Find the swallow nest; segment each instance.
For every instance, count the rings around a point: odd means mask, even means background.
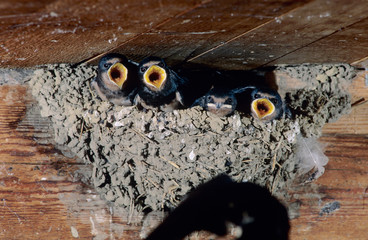
[[[39,101],[42,116],[50,118],[53,124],[55,142],[60,146],[67,146],[72,152],[86,163],[93,165],[92,181],[103,198],[117,206],[134,208],[138,210],[156,210],[175,207],[186,193],[201,183],[221,173],[226,173],[237,181],[251,181],[265,186],[274,193],[281,192],[297,173],[297,163],[294,152],[298,134],[307,137],[319,137],[322,126],[331,119],[335,119],[350,110],[350,96],[337,84],[344,79],[352,79],[353,71],[349,65],[316,65],[282,66],[277,69],[309,83],[301,89],[295,89],[285,95],[289,106],[296,116],[292,119],[285,119],[264,123],[251,118],[240,116],[237,112],[232,116],[220,118],[204,111],[198,107],[170,112],[139,111],[136,107],[124,107],[116,106],[98,99],[89,86],[96,73],[96,68],[91,66],[72,67],[65,64],[45,66],[36,70],[30,82],[33,96]]]

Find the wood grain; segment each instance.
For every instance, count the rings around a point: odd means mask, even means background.
[[[334,63],[338,62],[349,63],[353,63],[367,57],[368,49],[368,33],[360,30],[368,28],[368,15],[362,15],[363,19],[356,18],[358,21],[353,23],[347,20],[347,24],[351,23],[350,25],[341,24],[336,31],[311,43],[268,63],[270,65],[281,63],[290,63],[299,64],[307,62],[320,63]],[[347,50],[350,54],[345,54]],[[352,11],[348,13],[354,14]],[[303,58],[299,57],[303,55]]]
[[[367,22],[366,0],[352,1],[345,0],[329,1],[317,0],[293,1],[285,0],[251,1],[199,0],[124,1],[112,0],[94,1],[48,0],[32,1],[16,0],[0,3],[0,66],[22,67],[50,63],[66,62],[75,63],[116,48],[136,60],[152,54],[164,57],[172,64],[187,62],[194,65],[203,65],[229,69],[247,69],[269,64],[283,63],[328,62],[347,62],[361,68],[368,67]],[[98,194],[87,180],[91,168],[74,158],[65,157],[53,144],[52,127],[49,121],[40,117],[37,105],[29,93],[28,86],[17,84],[0,71],[0,239],[140,239],[140,234],[148,230],[142,226],[142,216],[109,206]],[[294,186],[290,191],[293,196],[292,202],[301,205],[299,216],[292,220],[291,240],[312,239],[367,239],[368,225],[368,150],[368,102],[353,108],[350,114],[324,127],[321,141],[327,144],[326,153],[330,160],[323,176],[311,184]],[[366,68],[358,76],[349,90],[352,95],[352,102],[368,98],[366,81],[368,73]],[[339,202],[340,208],[329,213],[321,213],[322,208],[330,202]],[[162,215],[153,213],[150,226],[160,221]],[[191,239],[209,239],[208,235],[193,235]]]
[[[367,3],[364,1],[359,1],[351,2],[343,0],[331,2],[319,0],[316,0],[278,17],[261,27],[255,29],[244,35],[224,45],[196,58],[191,59],[193,63],[205,63],[214,67],[220,67],[228,69],[247,68],[253,68],[265,65],[279,63],[292,64],[290,63],[327,62],[345,62],[354,61],[366,56],[368,52],[365,39],[360,38],[360,41],[349,41],[355,38],[345,38],[345,48],[337,48],[343,44],[329,46],[337,50],[329,51],[325,49],[313,49],[308,47],[338,33],[345,27],[348,29],[353,26],[358,27],[365,26],[357,23],[368,16],[364,8],[357,7]],[[341,50],[343,56],[345,51],[355,44],[361,46],[359,53],[350,55],[350,53],[341,58],[336,52]],[[297,54],[305,49],[308,54]],[[335,42],[339,42],[336,36]],[[227,60],[232,58],[232,62]],[[354,33],[358,32],[354,29]]]
[[[151,32],[143,35],[136,39],[120,47],[118,51],[131,56],[141,56],[156,55],[168,59],[169,63],[176,64],[188,60],[238,36],[261,26],[271,21],[276,17],[299,7],[309,1],[292,1],[288,0],[282,1],[267,1],[263,2],[257,1],[248,1],[246,5],[243,1],[235,0],[220,0],[210,2],[185,14],[175,18]],[[232,62],[232,58],[237,58],[237,54],[234,54],[226,60]]]
[[[149,55],[157,55],[166,58],[169,63],[175,64],[187,61],[196,65],[209,65],[214,67],[230,69],[248,69],[267,64],[314,62],[343,62],[354,63],[368,57],[368,48],[366,38],[367,13],[363,6],[367,3],[363,0],[354,1],[340,0],[333,2],[317,0],[292,1],[288,0],[248,1],[230,0],[208,0],[174,1],[166,0],[156,1],[150,0],[145,2],[129,0],[123,4],[119,1],[100,1],[90,0],[76,3],[70,0],[45,0],[30,3],[22,0],[18,0],[0,4],[0,66],[32,66],[41,64],[66,62],[75,63],[97,56],[102,53],[113,50],[124,53],[137,60]]]
[[[109,236],[110,232],[118,236],[129,236],[125,239],[137,239],[135,234],[130,234],[126,216],[124,227],[122,227],[122,218],[113,216],[105,201],[101,200],[92,187],[80,181],[85,177],[77,172],[91,173],[90,167],[65,157],[48,142],[52,142],[52,133],[49,121],[40,117],[39,112],[29,113],[33,100],[28,92],[28,87],[21,85],[5,85],[0,87],[0,206],[0,222],[1,228],[0,239],[73,239],[71,228],[75,228],[81,239],[90,239],[94,236]],[[128,229],[127,233],[123,233],[123,229]]]
[[[368,180],[367,176],[368,172],[368,152],[365,150],[368,145],[368,140],[367,136],[352,135],[326,135],[321,138],[321,141],[327,144],[326,153],[329,159],[325,174],[317,181],[309,186],[297,189],[295,196],[301,203],[300,216],[292,221],[291,239],[295,240],[304,239],[357,239],[361,240],[366,239],[367,235],[368,212],[367,199]],[[321,214],[321,210],[326,204],[336,201],[340,204],[340,208],[330,213]]]
[[[201,0],[179,1],[180,2],[166,0],[156,1],[126,1],[122,2],[117,0],[109,1],[96,1],[92,0],[77,2],[69,0],[49,1],[39,5],[23,4],[23,1],[16,0],[20,7],[11,15],[4,13],[8,4],[0,4],[0,18],[1,22],[0,27],[1,57],[1,66],[31,66],[48,63],[77,62],[113,48],[124,42],[129,40],[142,33],[148,32],[152,28],[168,21],[172,18],[201,4]],[[36,12],[36,6],[40,7]]]

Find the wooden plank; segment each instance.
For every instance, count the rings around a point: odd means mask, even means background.
[[[75,176],[75,172],[83,167],[83,172],[88,172],[88,167],[80,166],[71,167],[69,163],[60,164],[57,171],[54,164],[35,165],[29,164],[5,164],[0,166],[0,195],[1,193],[0,221],[2,228],[0,235],[0,239],[76,239],[75,234],[71,231],[77,232],[80,239],[106,239],[110,237],[117,239],[138,239],[141,217],[131,219],[132,223],[128,223],[128,212],[116,211],[108,206],[90,186],[82,183],[78,176]]]
[[[253,68],[268,64],[289,54],[321,40],[339,31],[345,27],[350,27],[368,16],[364,8],[362,8],[367,1],[353,1],[341,0],[332,2],[320,0],[316,0],[278,17],[274,20],[227,43],[189,59],[192,63],[203,64],[218,68],[233,69],[238,69]],[[351,55],[348,49],[341,49],[342,54],[336,55],[335,51],[329,52],[323,50],[318,51],[314,51],[307,55],[294,55],[293,59],[277,62],[281,63],[312,62],[319,58],[326,59],[327,57],[334,62],[344,62],[346,56]],[[345,46],[350,46],[356,44],[360,44],[356,41],[348,41]],[[368,55],[367,49],[363,47],[361,55]],[[365,32],[366,27],[359,30]],[[313,60],[307,57],[313,55]],[[357,27],[364,27],[360,25],[354,25]],[[232,62],[227,60],[232,58]]]
[[[321,0],[311,1],[307,0],[301,1],[280,0],[263,2],[251,1],[244,3],[238,0],[226,1],[222,0],[160,1],[151,1],[146,2],[126,1],[123,5],[118,1],[100,1],[90,0],[78,3],[67,0],[42,1],[35,3],[27,3],[17,0],[10,7],[8,2],[0,5],[0,14],[1,66],[31,66],[48,63],[69,62],[74,63],[120,46],[119,51],[138,59],[151,54],[164,57],[174,64],[186,60],[194,64],[203,64],[221,68],[234,69],[253,68],[263,64],[313,62],[329,61],[336,62],[356,61],[364,58],[368,55],[365,29],[367,14],[362,6],[366,4],[364,0],[354,2],[342,0],[333,3]],[[334,51],[336,45],[340,47],[339,51]],[[354,49],[354,55],[349,50],[350,48]]]
[[[282,63],[288,63],[299,64],[307,62],[320,63],[334,63],[338,62],[349,63],[353,63],[368,56],[368,33],[362,29],[368,29],[368,15],[366,14],[364,19],[348,26],[345,26],[330,35],[320,39],[277,59],[268,63],[271,65]]]
[[[71,235],[70,227],[67,223],[67,214],[65,206],[58,199],[58,194],[60,194],[77,191],[77,187],[81,183],[74,184],[69,176],[70,175],[62,176],[63,164],[60,163],[57,171],[54,164],[64,158],[64,165],[68,165],[68,161],[62,156],[55,156],[57,151],[45,151],[44,146],[38,146],[37,142],[33,139],[34,128],[21,121],[25,118],[26,107],[31,101],[30,96],[27,92],[27,87],[18,85],[0,86],[0,133],[0,193],[1,197],[0,218],[2,229],[0,233],[0,238],[5,239],[39,239],[48,238],[55,239]],[[81,233],[89,232],[88,228],[78,227]],[[46,147],[50,149],[54,147],[50,145]],[[49,136],[45,135],[43,136],[49,139]],[[22,125],[21,130],[18,127]]]
[[[259,27],[271,21],[276,17],[290,11],[303,5],[309,1],[292,1],[288,0],[278,1],[267,1],[263,2],[257,1],[248,1],[246,2],[238,0],[219,0],[217,1],[212,1],[187,13],[173,19],[169,22],[157,28],[148,34],[145,34],[134,40],[120,47],[119,51],[125,54],[138,58],[143,56],[154,55],[168,59],[170,64],[176,64],[206,51],[244,33]],[[230,63],[236,55],[227,59]]]
[[[157,1],[124,1],[124,5],[119,1],[97,1],[91,0],[79,2],[68,0],[56,0],[48,3],[40,4],[38,11],[34,12],[34,7],[28,7],[28,5],[15,11],[14,15],[0,15],[0,39],[2,52],[0,66],[31,66],[48,63],[71,62],[78,62],[84,59],[113,48],[134,37],[168,21],[173,17],[181,14],[201,5],[201,0],[179,1],[171,1],[167,0]],[[5,11],[7,4],[0,6],[0,13]],[[22,0],[17,2],[22,5]]]
[[[322,142],[327,143],[326,153],[329,158],[329,162],[326,168],[325,174],[314,183],[308,186],[297,188],[294,196],[301,202],[300,216],[292,221],[291,240],[307,239],[310,240],[316,239],[366,239],[368,227],[368,178],[366,177],[368,173],[368,153],[366,149],[368,142],[367,136],[351,135],[340,135],[336,136],[326,135],[321,138]],[[322,214],[321,210],[327,203],[336,202],[340,203],[340,208],[330,213],[326,213]]]
[[[14,0],[12,1],[3,1],[0,5],[0,20],[2,16],[17,15],[24,15],[34,13],[43,8],[48,4],[54,0],[41,0],[29,2],[30,1],[18,0]]]
[[[27,107],[34,103],[29,93],[27,92],[28,88],[22,85],[5,85],[0,87],[0,157],[3,153],[6,157],[2,158],[2,163],[15,163],[13,164],[28,163],[31,161],[36,164],[42,164],[48,154],[52,156],[52,154],[57,152],[51,144],[39,144],[34,141],[33,137],[39,137],[40,143],[45,142],[50,142],[52,134],[50,132],[49,126],[50,122],[40,119],[39,115],[26,115],[27,111]],[[33,128],[32,121],[37,121],[37,129]]]

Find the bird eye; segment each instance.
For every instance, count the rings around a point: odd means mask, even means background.
[[[232,104],[233,100],[231,98],[227,98],[229,99],[226,99],[226,103],[228,104]]]
[[[254,95],[255,100],[256,99],[261,98],[261,95],[257,93]]]
[[[106,67],[106,69],[110,67],[112,65],[108,63],[106,63],[102,66],[104,66],[105,69]]]
[[[274,98],[270,99],[272,103],[276,105],[277,103],[278,105],[278,99]]]
[[[212,101],[212,97],[211,96],[207,96],[206,98],[207,102],[211,102]]]
[[[141,67],[140,70],[141,72],[145,72],[147,69],[147,67]]]

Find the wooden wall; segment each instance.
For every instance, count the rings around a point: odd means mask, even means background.
[[[51,0],[33,1],[16,0],[0,3],[0,67],[29,67],[41,64],[66,62],[73,63],[84,61],[96,62],[94,58],[107,51],[117,51],[137,60],[149,55],[157,55],[165,58],[172,64],[202,65],[226,69],[247,69],[273,64],[324,63],[345,62],[364,68],[368,66],[368,2],[363,0],[307,1],[277,0],[273,1],[197,0],[120,1],[114,0],[92,1]],[[139,239],[142,228],[141,216],[128,217],[128,213],[111,209],[82,178],[77,169],[88,170],[89,166],[78,164],[75,160],[66,157],[52,145],[50,123],[37,114],[35,102],[32,98],[26,85],[16,84],[20,80],[0,76],[0,142],[0,239]],[[367,72],[361,71],[350,90],[354,102],[363,98],[362,103],[354,106],[352,112],[335,123],[325,125],[321,142],[327,143],[326,153],[330,159],[326,172],[317,182],[290,190],[297,204],[301,206],[300,216],[292,221],[291,239],[367,239],[368,225],[368,122],[368,107]],[[328,214],[319,214],[325,204],[337,201],[341,208]],[[158,216],[154,216],[152,221],[157,222]]]

